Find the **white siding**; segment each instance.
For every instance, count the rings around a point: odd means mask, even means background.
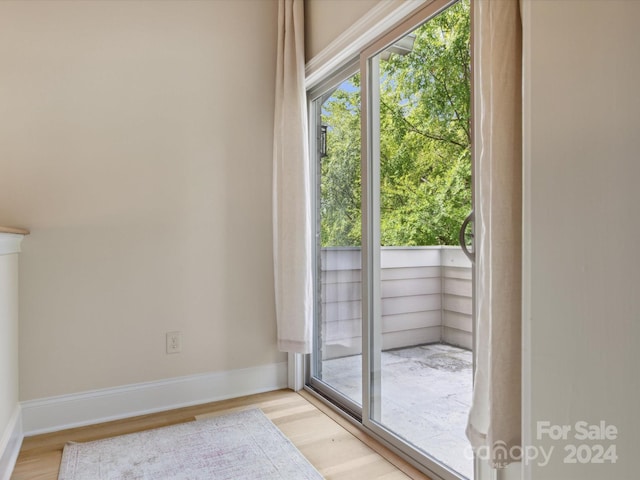
[[[428,343],[445,342],[471,349],[471,265],[458,247],[386,247],[381,250],[382,340],[384,350]],[[325,345],[325,358],[361,353],[361,304],[362,292],[360,248],[330,248],[322,250],[320,259],[323,299],[322,312],[322,334]]]

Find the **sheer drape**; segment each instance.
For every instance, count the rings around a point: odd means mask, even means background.
[[[474,4],[475,37],[476,95],[477,148],[476,179],[476,294],[477,301],[476,368],[472,406],[467,429],[469,439],[482,458],[488,456],[492,467],[502,467],[518,459],[519,449],[509,450],[521,443],[521,194],[522,172],[521,129],[522,41],[519,0],[477,0]]]
[[[279,6],[273,159],[273,224],[275,297],[278,333],[278,346],[280,350],[293,353],[309,353],[311,348],[312,316],[312,266],[310,204],[306,94],[305,87],[304,22],[303,0],[279,0]]]

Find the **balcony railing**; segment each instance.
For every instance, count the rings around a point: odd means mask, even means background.
[[[472,343],[472,277],[471,264],[459,247],[434,246],[430,247],[381,247],[381,278],[382,346],[383,350],[440,342],[471,349]],[[321,306],[323,358],[328,359],[361,353],[361,292],[362,288],[361,267],[361,250],[356,247],[333,247],[321,249],[321,264],[323,297]]]

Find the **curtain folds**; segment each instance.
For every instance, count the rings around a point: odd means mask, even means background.
[[[480,459],[487,459],[492,467],[500,468],[519,459],[521,440],[521,342],[522,146],[522,27],[518,0],[477,0],[474,4],[475,52],[476,138],[476,257],[476,308],[477,320],[476,343],[476,367],[472,405],[467,428],[467,435]]]
[[[312,315],[312,269],[311,196],[309,173],[307,110],[305,83],[304,20],[303,0],[279,0],[273,157],[273,229],[275,297],[279,350],[292,353],[309,353],[311,349]]]

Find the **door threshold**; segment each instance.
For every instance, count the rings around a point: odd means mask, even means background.
[[[360,421],[351,414],[343,410],[329,399],[316,390],[306,384],[304,389],[297,392],[316,407],[363,443],[381,456],[405,474],[414,480],[441,480],[441,477],[437,476],[426,467],[364,427]]]

